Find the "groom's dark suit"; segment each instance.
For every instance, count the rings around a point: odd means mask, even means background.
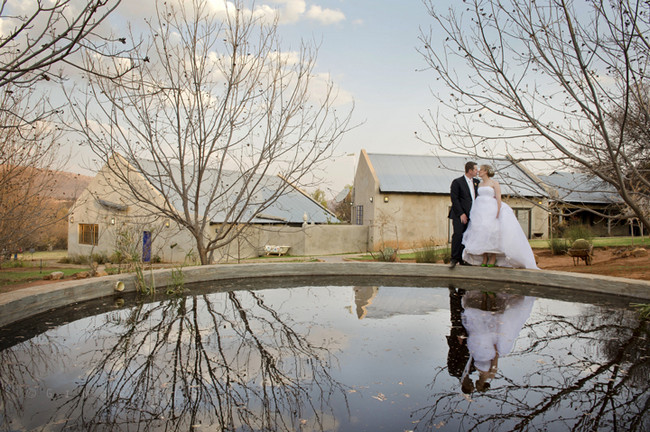
[[[462,253],[463,249],[462,240],[463,234],[468,225],[461,222],[461,215],[464,214],[469,218],[473,200],[465,175],[453,180],[450,189],[450,193],[452,205],[448,217],[452,219],[453,231],[451,243],[451,260],[458,263],[462,262]],[[476,179],[471,179],[474,186],[475,197],[477,194],[479,181]]]

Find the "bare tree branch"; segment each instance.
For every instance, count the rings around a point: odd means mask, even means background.
[[[443,14],[438,11],[433,0],[424,0],[436,27],[428,32],[421,31],[419,51],[451,94],[435,94],[439,105],[436,113],[424,118],[431,136],[421,139],[434,145],[437,150],[483,158],[512,153],[517,159],[552,163],[555,167],[588,173],[613,186],[631,212],[646,228],[650,230],[650,176],[647,166],[647,146],[640,146],[635,134],[640,119],[648,118],[648,105],[638,101],[647,101],[649,52],[650,6],[641,0],[614,2],[595,0],[580,3],[569,0],[548,0],[532,2],[513,0],[467,0]]]

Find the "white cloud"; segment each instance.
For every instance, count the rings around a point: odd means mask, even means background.
[[[313,5],[309,10],[306,15],[306,17],[312,20],[317,21],[324,25],[328,25],[335,24],[344,20],[345,20],[345,16],[342,12],[338,10],[328,9],[324,9],[317,5]]]
[[[279,3],[284,5],[280,12],[280,18],[281,22],[286,23],[290,23],[297,22],[305,12],[306,8],[306,2],[303,0],[275,0]]]
[[[327,97],[331,87],[332,93],[330,97],[334,96],[334,107],[341,107],[351,105],[354,101],[352,94],[345,90],[334,82],[329,74],[325,73],[317,73],[312,75],[310,83],[310,98],[315,101],[320,102],[324,101]]]

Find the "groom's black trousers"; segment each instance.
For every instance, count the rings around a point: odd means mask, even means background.
[[[463,224],[459,218],[452,218],[452,222],[453,232],[451,242],[451,260],[459,263],[462,262],[462,254],[464,247],[462,243],[463,234],[467,228],[468,224]]]

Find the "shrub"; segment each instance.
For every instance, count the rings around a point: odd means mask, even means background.
[[[395,262],[397,259],[397,251],[394,249],[390,247],[386,247],[375,254],[372,254],[373,258],[379,261],[386,262]]]
[[[94,262],[98,264],[106,264],[111,262],[108,256],[104,253],[95,253],[90,256],[84,255],[70,255],[67,257],[62,258],[57,262],[62,263],[83,265],[89,265]]]
[[[60,259],[58,263],[73,264],[86,264],[87,262],[87,257],[80,255],[70,255],[68,256]]]
[[[111,254],[110,258],[109,258],[111,263],[116,264],[120,264],[125,262],[126,261],[126,257],[120,251],[116,251]]]
[[[639,316],[643,319],[647,319],[646,320],[650,319],[650,304],[632,304],[632,306],[638,309]]]
[[[561,238],[554,238],[549,240],[549,246],[550,250],[553,255],[561,255],[566,254],[569,248],[570,248],[570,244],[565,239]]]
[[[434,263],[438,260],[438,256],[437,251],[435,248],[436,247],[428,246],[416,251],[415,254],[415,259],[416,263]]]
[[[91,261],[96,263],[99,264],[105,264],[110,262],[110,260],[106,253],[95,253],[91,255]]]
[[[2,263],[2,267],[5,268],[20,268],[27,267],[28,265],[25,261],[21,260],[8,260],[3,262]]]
[[[448,248],[440,250],[440,256],[442,260],[445,264],[448,264],[451,260],[451,250]]]
[[[450,260],[450,250],[446,248],[437,248],[436,246],[430,245],[423,248],[415,252],[415,261],[418,263],[433,263],[441,261],[448,263]]]
[[[590,227],[586,225],[580,224],[568,226],[564,231],[564,238],[568,240],[570,244],[579,239],[585,239],[591,243],[591,240],[594,236],[592,231]]]

